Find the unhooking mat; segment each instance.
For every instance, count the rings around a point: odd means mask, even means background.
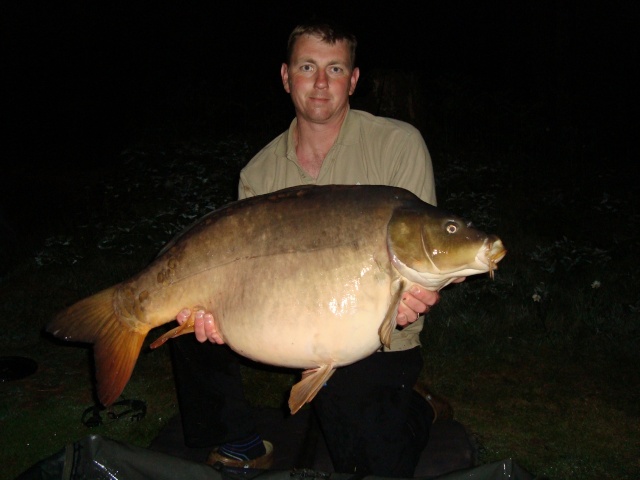
[[[285,471],[225,468],[212,467],[202,463],[189,461],[163,453],[112,440],[96,435],[89,435],[84,438],[67,446],[56,454],[36,464],[19,476],[16,480],[172,480],[180,479],[201,480],[254,480],[301,480],[381,480],[381,477],[334,473],[327,473],[306,469]],[[532,476],[508,458],[502,461],[440,476],[437,480],[533,480]]]

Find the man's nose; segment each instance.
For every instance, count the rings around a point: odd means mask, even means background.
[[[317,76],[316,75],[315,86],[317,88],[326,88],[328,83],[327,80],[328,80],[326,72],[323,70],[319,70]]]

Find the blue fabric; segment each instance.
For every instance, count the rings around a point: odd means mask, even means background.
[[[217,449],[219,453],[225,456],[241,460],[251,460],[264,455],[266,451],[264,444],[261,438],[257,433],[238,440],[224,444]]]

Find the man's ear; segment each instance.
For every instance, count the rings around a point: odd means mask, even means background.
[[[282,63],[281,70],[281,76],[284,88],[287,93],[292,93],[290,92],[289,81],[288,66],[286,63]]]
[[[359,78],[360,72],[358,67],[355,67],[352,72],[350,82],[349,95],[352,95],[354,92]]]

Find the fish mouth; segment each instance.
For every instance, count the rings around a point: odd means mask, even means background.
[[[495,239],[487,238],[484,243],[484,244],[479,253],[482,253],[483,259],[477,258],[478,260],[487,265],[490,278],[494,280],[495,272],[497,269],[497,263],[503,259],[507,252],[501,240],[496,238]]]

